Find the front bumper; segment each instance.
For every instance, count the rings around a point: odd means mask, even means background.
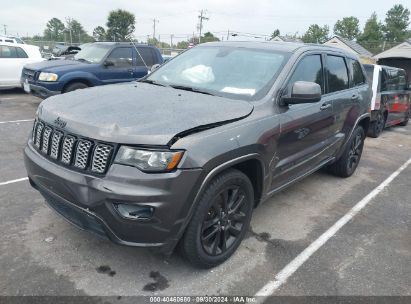
[[[150,174],[144,173],[135,168],[113,164],[105,176],[99,177],[77,172],[60,166],[46,159],[33,148],[30,141],[24,152],[25,156],[25,163],[30,182],[45,198],[49,206],[72,223],[83,229],[91,231],[108,238],[116,243],[130,246],[153,247],[162,247],[163,251],[168,252],[174,248],[187,222],[189,211],[200,185],[202,169],[182,170],[161,174]],[[113,203],[135,204],[141,206],[149,206],[154,208],[153,216],[148,220],[143,221],[126,219],[121,216],[114,207]]]
[[[29,83],[30,89],[30,93],[35,96],[43,99],[56,95],[61,94],[61,84],[58,82],[47,82],[43,83],[38,81],[31,80],[27,80],[28,85]],[[24,90],[24,83],[26,82],[26,78],[22,77],[20,81],[22,89],[23,88]]]

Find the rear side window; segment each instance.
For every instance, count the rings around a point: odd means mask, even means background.
[[[328,74],[327,72],[328,88],[328,93],[344,90],[349,88],[349,81],[347,68],[344,57],[329,55],[327,57],[327,66]]]
[[[0,46],[0,58],[18,58],[16,50],[16,48],[11,46]]]
[[[127,47],[119,47],[121,48],[117,48],[112,51],[108,58],[114,65],[114,67],[121,68],[133,67],[132,66],[132,61],[133,63],[132,54],[132,49]]]
[[[150,67],[156,63],[154,55],[152,49],[147,47],[139,47],[137,49],[140,54],[140,55],[137,52],[136,56],[137,66],[145,66],[140,56],[141,55],[143,57],[144,61],[148,67]]]
[[[384,68],[383,70],[382,85],[382,91],[388,91],[405,90],[406,88],[406,76],[405,71],[404,71],[400,69],[394,69],[392,68],[388,69]]]
[[[351,87],[353,87],[361,85],[365,83],[365,77],[362,70],[361,65],[357,60],[350,60],[351,70],[352,75],[351,76],[351,83],[352,83]]]
[[[18,47],[17,46],[16,50],[18,58],[28,58],[28,56],[24,50],[22,48]]]
[[[299,62],[290,79],[289,84],[289,91],[292,85],[297,81],[301,81],[314,82],[321,86],[322,93],[324,93],[323,76],[323,71],[322,64],[321,55],[310,55],[305,57]]]

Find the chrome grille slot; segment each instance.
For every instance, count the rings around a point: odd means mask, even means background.
[[[36,130],[35,139],[34,143],[37,148],[40,149],[41,144],[42,134],[44,126],[44,124],[39,122],[38,124],[37,122]]]
[[[110,146],[102,144],[98,144],[95,149],[93,155],[92,165],[91,170],[94,172],[100,173],[104,173],[106,169],[108,160],[111,155],[113,148]]]
[[[43,136],[42,151],[43,153],[48,154],[49,149],[49,145],[50,137],[52,133],[52,129],[50,127],[46,126],[44,129]]]
[[[59,164],[67,166],[73,169],[85,171],[96,174],[104,174],[111,163],[111,158],[114,151],[114,146],[109,144],[99,142],[92,139],[88,139],[72,134],[68,134],[60,129],[36,119],[33,125],[32,138],[34,148],[40,152],[46,157]]]
[[[52,136],[52,140],[51,144],[50,155],[53,159],[57,159],[59,154],[61,141],[63,136],[64,135],[60,132],[58,131],[54,131]]]
[[[67,165],[71,163],[72,156],[73,152],[74,142],[75,144],[75,138],[71,136],[66,136],[65,138],[64,136],[62,151],[61,161],[65,164]]]
[[[76,151],[75,158],[74,166],[81,169],[85,169],[87,166],[88,161],[89,157],[89,154],[92,144],[90,141],[84,140],[79,140]]]

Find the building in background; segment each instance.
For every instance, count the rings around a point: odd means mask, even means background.
[[[271,41],[282,42],[293,42],[302,43],[304,42],[300,39],[296,37],[288,36],[277,36],[269,40]]]
[[[375,60],[381,65],[385,65],[404,69],[407,73],[408,79],[408,83],[411,83],[411,39],[410,39],[392,48],[385,51],[374,56]]]
[[[366,49],[358,43],[357,42],[346,39],[339,36],[335,36],[330,39],[323,44],[326,45],[336,47],[353,53],[359,56],[361,62],[365,64],[366,63],[375,63],[375,59],[373,58],[373,54]]]

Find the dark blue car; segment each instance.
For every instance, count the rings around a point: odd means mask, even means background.
[[[39,97],[44,98],[54,95],[94,86],[124,82],[132,81],[144,77],[153,65],[163,63],[163,59],[158,49],[152,46],[121,42],[98,42],[87,45],[70,60],[57,60],[45,61],[40,63],[27,65],[23,68],[21,79],[22,86],[25,91]]]

